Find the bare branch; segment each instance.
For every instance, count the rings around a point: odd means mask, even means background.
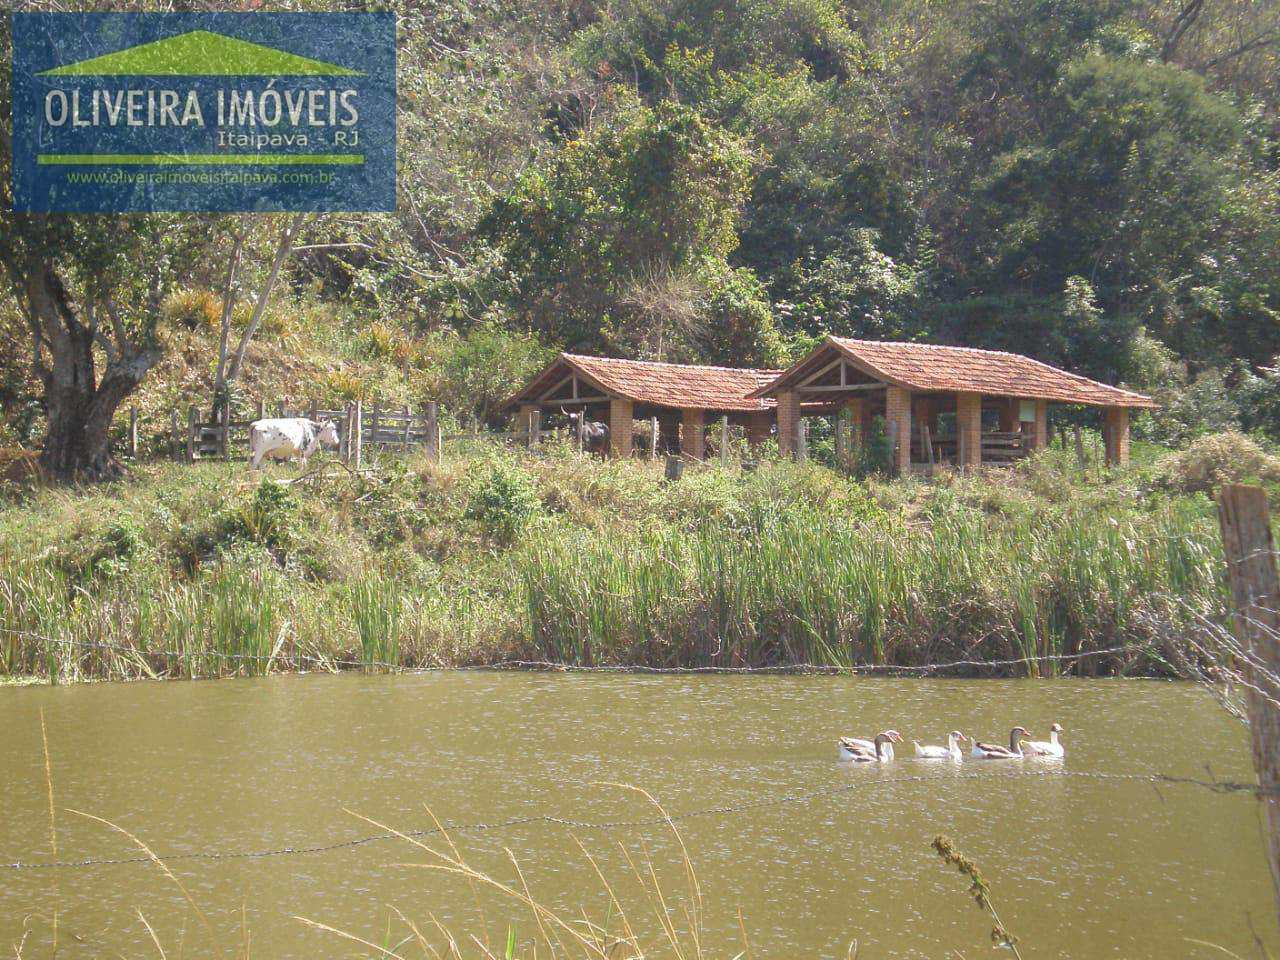
[[[357,241],[348,242],[315,244],[311,244],[292,247],[294,253],[303,251],[348,248],[358,248],[370,250],[375,249],[372,245],[362,242]]]
[[[1274,44],[1280,43],[1280,31],[1269,31],[1241,44],[1232,50],[1205,61],[1201,68],[1209,69],[1257,49]]]
[[[221,395],[225,386],[225,376],[229,345],[230,326],[236,300],[235,284],[242,256],[246,232],[242,231],[235,233],[235,242],[228,263],[223,292],[223,301],[220,331],[218,363],[214,387],[215,397]]]
[[[1174,20],[1169,34],[1164,43],[1161,54],[1162,62],[1169,62],[1173,57],[1182,38],[1198,19],[1203,9],[1204,0],[1189,0]]]
[[[230,382],[238,375],[245,353],[261,321],[271,294],[279,276],[282,265],[292,251],[293,242],[305,219],[306,214],[298,213],[289,220],[281,233],[269,274],[258,294],[252,316],[242,335],[235,353],[230,362],[225,381]]]

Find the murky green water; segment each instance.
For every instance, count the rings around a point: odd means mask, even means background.
[[[491,822],[548,813],[597,822],[647,818],[645,803],[600,781],[643,785],[675,813],[852,786],[851,790],[684,820],[680,825],[702,880],[710,956],[737,954],[740,907],[755,958],[842,957],[855,939],[864,957],[986,956],[989,926],[966,897],[962,879],[939,863],[928,842],[944,832],[984,868],[1003,918],[1031,957],[1221,957],[1188,937],[1255,957],[1254,932],[1273,952],[1280,949],[1254,801],[1193,788],[1042,775],[1047,768],[1030,764],[929,764],[903,759],[887,767],[852,767],[835,762],[834,737],[889,726],[936,743],[952,726],[998,740],[1016,722],[1042,736],[1055,719],[1067,727],[1068,773],[1152,773],[1249,778],[1246,733],[1195,687],[1153,682],[906,681],[817,678],[725,678],[449,674],[417,677],[292,677],[236,681],[0,690],[1,861],[52,859],[38,712],[44,708],[51,751],[61,858],[134,856],[129,840],[67,808],[110,819],[162,852],[251,850],[335,842],[377,831],[342,811],[347,808],[405,830],[429,825],[425,803],[446,821]],[[25,958],[50,956],[48,917],[59,908],[59,957],[158,956],[136,913],[141,910],[172,957],[232,956],[248,933],[255,958],[375,956],[292,918],[310,917],[382,944],[392,907],[423,925],[438,917],[461,934],[479,930],[476,903],[463,882],[408,865],[428,859],[400,840],[293,857],[173,862],[173,870],[211,922],[207,929],[154,865],[101,866],[76,870],[0,870],[0,944],[7,953],[29,927]],[[606,915],[601,886],[572,839],[579,836],[625,895],[633,889],[619,843],[637,857],[646,843],[673,893],[681,888],[677,847],[662,828],[577,829],[534,823],[457,836],[468,858],[510,880],[502,848],[518,857],[535,892],[548,905]],[[522,940],[535,934],[528,917],[494,899],[481,899],[491,932],[502,941],[511,917]]]

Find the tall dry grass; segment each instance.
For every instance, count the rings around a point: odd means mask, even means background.
[[[474,443],[475,449],[440,466],[388,459],[375,478],[308,476],[280,467],[266,483],[237,464],[149,466],[127,484],[37,493],[0,510],[0,673],[57,679],[230,676],[281,671],[467,665],[511,659],[656,667],[899,664],[1053,656],[1128,645],[1138,648],[1179,631],[1193,614],[1214,618],[1223,604],[1212,506],[1201,494],[1168,494],[1136,473],[1078,476],[1048,455],[1011,474],[863,483],[811,464],[766,463],[754,472],[705,468],[667,485],[655,464],[588,461],[554,449],[540,458]],[[1138,655],[1087,660],[1072,670],[1159,670],[1158,660]]]

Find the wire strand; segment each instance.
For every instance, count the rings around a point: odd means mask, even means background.
[[[845,794],[875,786],[933,782],[1017,780],[1024,781],[1074,778],[1113,783],[1119,782],[1197,786],[1219,794],[1249,794],[1257,797],[1280,796],[1280,791],[1264,789],[1256,784],[1229,781],[1207,780],[1163,774],[1115,774],[1047,769],[1006,773],[962,774],[956,776],[918,775],[866,782],[859,782],[747,801],[684,811],[662,816],[606,821],[579,820],[547,814],[537,814],[491,822],[474,822],[389,833],[381,833],[328,843],[283,847],[253,851],[198,851],[157,855],[155,859],[166,862],[199,860],[204,861],[251,860],[325,853],[408,837],[416,838],[452,832],[477,833],[538,824],[547,824],[582,830],[615,830],[644,828],[709,816],[726,816],[752,810],[808,801]],[[118,858],[86,858],[78,860],[0,862],[0,869],[24,870],[76,869],[149,863],[154,862],[150,856]]]
[[[842,675],[878,673],[926,674],[957,669],[998,668],[1044,663],[1069,662],[1128,653],[1150,653],[1149,645],[1125,644],[1068,654],[1044,654],[997,660],[964,659],[930,664],[857,664],[839,665],[804,663],[755,666],[701,666],[587,665],[545,660],[507,659],[485,664],[452,666],[444,665],[406,667],[402,664],[380,661],[319,657],[298,653],[257,654],[216,651],[151,650],[124,644],[53,637],[35,632],[0,626],[0,633],[81,649],[97,649],[148,657],[188,660],[227,660],[236,662],[305,663],[329,667],[376,668],[398,673],[426,673],[450,671],[530,671],[638,674],[820,674]]]

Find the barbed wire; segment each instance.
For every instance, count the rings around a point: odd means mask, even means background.
[[[423,673],[453,671],[529,671],[640,674],[813,674],[846,675],[875,673],[924,674],[960,669],[988,669],[1044,663],[1072,662],[1090,658],[1132,653],[1152,653],[1148,644],[1125,644],[1067,654],[1042,654],[995,660],[964,659],[928,664],[852,664],[842,665],[806,663],[751,666],[713,666],[591,665],[548,660],[510,658],[483,664],[406,666],[402,664],[376,660],[356,660],[291,653],[258,654],[221,651],[151,650],[126,644],[53,637],[35,632],[0,626],[0,633],[81,649],[108,650],[134,656],[186,660],[210,659],[243,662],[290,664],[308,663],[327,667],[376,668],[398,673]]]
[[[1124,774],[1044,769],[1006,773],[962,774],[952,776],[918,775],[854,783],[673,813],[669,815],[606,821],[587,821],[540,813],[497,821],[447,824],[435,827],[375,834],[321,844],[282,847],[251,851],[195,851],[149,856],[46,861],[15,861],[0,864],[0,869],[11,870],[75,869],[140,864],[155,862],[251,860],[326,853],[394,840],[452,833],[478,833],[538,824],[546,824],[581,830],[619,830],[661,826],[701,817],[722,816],[846,794],[862,789],[916,783],[970,781],[997,781],[1077,778],[1100,782],[1119,782],[1197,786],[1219,794],[1247,794],[1259,797],[1280,796],[1280,790],[1270,790],[1251,783],[1202,779],[1164,774]]]

